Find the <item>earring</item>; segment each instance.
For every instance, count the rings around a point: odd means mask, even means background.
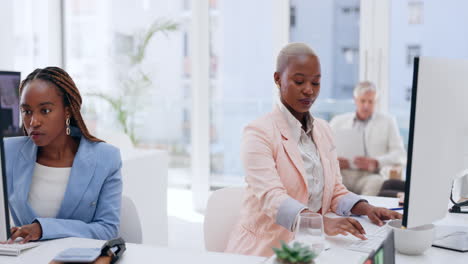
[[[67,117],[66,122],[66,134],[69,136],[71,132],[70,129],[70,117]]]

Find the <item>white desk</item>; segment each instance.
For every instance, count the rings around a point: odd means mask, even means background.
[[[267,259],[260,257],[247,256],[228,254],[209,252],[203,252],[184,249],[167,248],[127,243],[127,249],[123,257],[119,263],[125,264],[140,263],[158,263],[185,264],[190,263],[217,264],[221,263],[230,264],[249,264],[272,263],[271,259]],[[72,247],[101,247],[104,242],[99,240],[75,238],[62,239],[47,241],[38,247],[26,251],[17,257],[0,256],[0,263],[19,263],[23,264],[34,263],[48,263],[57,254],[64,249]],[[463,253],[431,247],[423,255],[417,256],[409,256],[396,253],[396,264],[437,264],[443,263],[452,264],[464,264],[468,263],[468,253]],[[368,254],[348,250],[342,247],[338,241],[332,238],[327,238],[331,245],[330,249],[322,253],[316,261],[317,264],[326,263],[362,263]],[[443,220],[436,222],[436,224],[445,225],[468,225],[468,215],[458,214],[448,214]],[[389,198],[386,199],[382,198],[375,199],[371,197],[366,197],[370,203],[379,206],[389,206],[394,207],[395,199]]]
[[[396,264],[439,264],[443,263],[450,264],[468,264],[468,253],[463,253],[432,247],[431,247],[421,255],[417,256],[410,256],[401,254],[396,251]],[[348,250],[343,247],[343,239],[347,238],[338,236],[336,237],[328,237],[327,240],[331,248],[323,252],[320,255],[316,260],[316,264],[343,263],[350,263],[361,264],[368,256],[369,254]],[[461,225],[468,226],[468,214],[448,214],[445,218],[435,223],[437,225]],[[368,200],[371,204],[389,208],[394,207],[398,207],[398,202],[397,198],[372,197],[366,196],[364,198]],[[274,259],[270,258],[264,264],[272,264]],[[337,215],[328,215],[332,217]]]
[[[185,264],[192,263],[215,264],[223,263],[228,264],[257,264],[263,262],[266,258],[258,257],[228,254],[209,252],[204,252],[182,249],[176,249],[159,247],[147,245],[133,244],[127,243],[127,249],[122,258],[118,263],[121,264],[147,263],[156,263]],[[43,242],[43,244],[35,248],[26,251],[17,257],[5,256],[0,256],[0,263],[24,264],[35,263],[45,264],[50,262],[59,252],[67,248],[76,247],[101,247],[105,241],[79,238],[67,238]]]

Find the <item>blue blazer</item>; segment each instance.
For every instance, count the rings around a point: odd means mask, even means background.
[[[100,142],[92,142],[82,137],[72,166],[71,172],[62,203],[56,218],[39,218],[28,203],[28,197],[37,155],[37,147],[29,137],[5,138],[5,150],[8,197],[11,212],[15,225],[19,226],[29,224],[36,220],[41,224],[42,230],[41,240],[68,237],[80,237],[107,240],[117,237],[119,231],[122,185],[121,172],[121,157],[118,149],[106,143]]]

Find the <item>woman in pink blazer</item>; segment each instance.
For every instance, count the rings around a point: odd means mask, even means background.
[[[290,241],[293,237],[294,223],[298,214],[304,211],[318,212],[322,214],[332,211],[339,215],[346,216],[351,214],[366,215],[377,225],[382,225],[385,219],[401,218],[401,214],[379,207],[374,207],[355,194],[348,191],[343,185],[331,130],[326,121],[312,117],[309,111],[319,94],[321,73],[319,59],[307,45],[302,43],[291,43],[283,48],[277,58],[277,67],[273,77],[280,91],[280,101],[273,111],[249,124],[244,131],[241,154],[246,174],[247,188],[240,219],[230,236],[225,252],[250,255],[269,256],[273,254],[272,247],[279,247],[281,240]],[[350,234],[365,240],[365,232],[359,222],[351,218],[332,218],[324,217],[324,228],[327,235]]]

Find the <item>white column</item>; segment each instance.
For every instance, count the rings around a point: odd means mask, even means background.
[[[290,0],[275,0],[270,3],[273,5],[272,23],[271,24],[273,28],[272,32],[274,32],[273,41],[273,52],[272,56],[275,58],[274,61],[276,63],[276,58],[279,52],[284,46],[290,42]],[[274,85],[272,80],[273,92],[273,107],[275,107],[277,101],[278,93],[278,88]],[[276,69],[276,65],[272,66]]]
[[[0,30],[1,34],[0,49],[0,70],[13,70],[14,64],[14,42],[13,19],[13,1],[9,0],[0,0]]]
[[[388,112],[389,98],[389,69],[390,19],[391,5],[390,0],[361,0],[360,15],[360,80],[367,80],[372,81],[376,85],[379,92],[379,101],[377,109],[382,112]]]
[[[209,53],[209,0],[191,0],[192,18],[191,28],[189,38],[189,53],[191,60],[192,96],[191,133],[192,151],[191,155],[192,177],[192,189],[193,201],[196,211],[202,211],[205,209],[209,190],[210,166],[210,132],[209,128],[210,124],[210,104]]]
[[[50,65],[64,67],[62,59],[62,27],[65,27],[62,23],[62,17],[61,0],[48,0],[48,14],[49,14],[47,18],[48,22],[48,29],[47,62]]]
[[[289,41],[290,17],[290,0],[275,0],[270,3],[273,5],[272,24],[274,34],[273,39],[274,41],[273,46],[274,56],[276,56],[283,46],[290,42]]]

